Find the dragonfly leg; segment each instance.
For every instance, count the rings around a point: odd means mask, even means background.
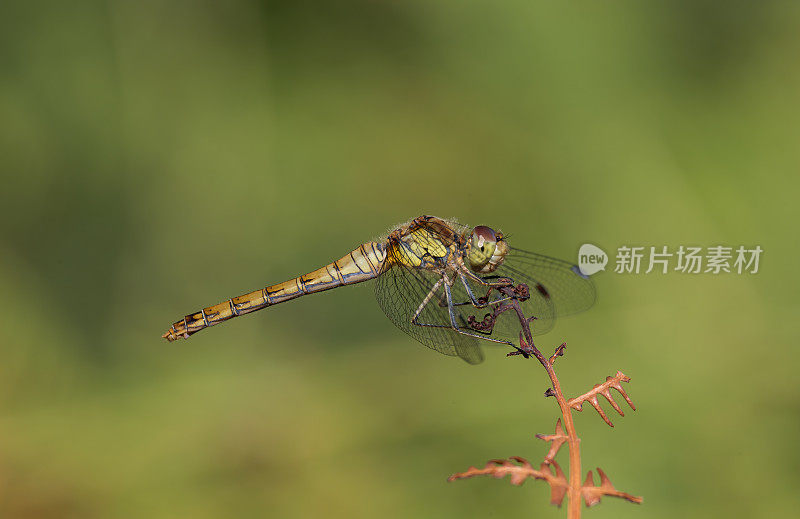
[[[454,305],[452,300],[452,296],[449,283],[445,282],[444,286],[448,304],[448,309],[451,325],[454,330],[460,334],[487,341],[514,346],[511,342],[503,340],[495,339],[482,335],[465,331],[457,325]],[[487,333],[491,333],[490,329]]]
[[[486,306],[486,302],[485,300],[481,303],[474,295],[472,291],[467,282],[463,272],[459,271],[458,273],[462,284],[464,287],[469,297],[470,301],[463,303],[452,303],[456,306],[467,304],[471,304],[477,308],[481,308]]]
[[[505,276],[498,276],[494,275],[481,277],[466,268],[462,262],[461,266],[460,273],[468,277],[477,283],[486,286],[491,287],[514,286],[514,280]]]
[[[463,301],[465,302],[451,303],[455,306],[460,306],[471,305],[477,308],[481,308],[486,306],[486,302],[481,303],[479,299],[476,299],[471,289],[467,283],[462,272],[457,270],[457,272],[468,295],[470,301]],[[439,299],[438,304],[442,309],[448,306],[446,298],[441,295],[437,298]],[[444,280],[444,282],[449,282],[449,280]],[[455,282],[455,277],[452,281]],[[438,286],[441,283],[437,283]]]
[[[441,296],[436,294],[436,292],[444,283],[446,287],[448,282],[444,275],[433,286],[421,303],[413,316],[411,320],[412,324],[423,327],[442,328],[451,328],[451,325],[435,324],[417,322],[419,317],[427,304],[435,297],[439,299],[439,306],[443,307],[448,306],[446,299]]]
[[[424,308],[435,295],[436,290],[440,287],[443,282],[443,278],[440,278],[434,285],[419,306],[416,311],[412,319],[412,324],[420,324],[416,322],[416,321],[419,316]]]
[[[483,284],[488,287],[486,295],[481,298],[476,298],[468,284],[465,276],[463,272],[459,271],[459,277],[471,301],[459,302],[454,302],[452,306],[462,306],[471,304],[473,306],[477,308],[483,308],[487,306],[495,305],[508,300],[512,297],[508,296],[489,301],[489,297],[494,287],[493,285],[487,283],[479,278],[475,277]]]
[[[474,334],[463,330],[469,327],[469,323],[464,320],[461,316],[462,326],[460,327],[456,322],[456,316],[452,302],[452,295],[450,289],[450,282],[444,274],[433,286],[420,305],[411,320],[412,324],[422,327],[439,328],[451,329],[460,334],[487,341],[514,346],[510,342],[487,337],[492,331],[482,332],[476,329]],[[445,288],[446,302],[448,309],[450,324],[435,324],[419,322],[418,319],[424,308],[436,295],[435,293],[443,284]]]

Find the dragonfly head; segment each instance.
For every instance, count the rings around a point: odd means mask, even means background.
[[[503,237],[502,233],[496,232],[492,229],[486,226],[477,226],[473,230],[468,241],[465,256],[470,269],[478,273],[490,273],[497,269],[503,261],[508,250],[508,246]]]

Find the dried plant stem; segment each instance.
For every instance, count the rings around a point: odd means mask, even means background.
[[[580,499],[581,501],[581,473],[580,440],[577,435],[571,411],[566,399],[563,394],[552,364],[548,358],[543,364],[551,380],[554,395],[557,400],[562,413],[565,428],[568,438],[569,467],[568,516],[571,519],[576,519],[580,518],[581,512]]]
[[[471,466],[467,471],[453,474],[447,479],[451,481],[482,475],[490,475],[496,478],[511,476],[510,482],[514,485],[520,485],[527,479],[545,480],[551,488],[551,504],[560,506],[568,493],[568,518],[579,519],[582,511],[581,498],[587,507],[597,505],[603,496],[617,497],[638,504],[642,502],[642,498],[617,490],[603,470],[597,467],[600,484],[595,485],[591,470],[587,475],[585,481],[581,482],[580,440],[576,432],[572,412],[582,410],[583,404],[588,402],[609,426],[614,426],[600,406],[599,397],[603,396],[622,417],[624,413],[611,394],[612,388],[620,394],[634,411],[635,407],[620,384],[627,381],[631,379],[618,370],[615,376],[607,376],[605,383],[597,384],[588,392],[568,400],[564,395],[554,369],[555,360],[564,354],[565,344],[561,344],[549,358],[544,356],[534,344],[530,325],[535,318],[526,318],[518,302],[528,300],[529,294],[528,286],[522,284],[515,286],[509,285],[496,288],[505,296],[505,303],[497,306],[479,322],[471,315],[467,322],[477,330],[491,330],[500,314],[510,311],[515,313],[520,323],[519,346],[507,356],[521,355],[525,358],[535,357],[545,369],[551,381],[551,387],[545,392],[545,396],[555,397],[561,411],[563,422],[557,421],[554,434],[536,434],[537,438],[551,443],[549,450],[538,470],[525,459],[515,456],[505,459],[492,459],[482,468]],[[566,442],[568,446],[569,464],[569,480],[555,460],[559,449]]]
[[[521,309],[518,301],[515,297],[511,297],[509,305],[513,308],[519,319],[522,327],[520,334],[520,350],[524,356],[533,355],[540,362],[546,371],[552,383],[552,394],[556,399],[561,410],[568,439],[569,463],[568,518],[573,519],[579,519],[581,515],[581,463],[579,439],[576,432],[571,408],[563,394],[559,381],[554,370],[555,359],[563,354],[564,344],[558,347],[552,357],[548,358],[543,355],[534,344],[530,327],[530,322],[535,319],[526,318]],[[506,289],[508,297],[513,295],[513,291]]]

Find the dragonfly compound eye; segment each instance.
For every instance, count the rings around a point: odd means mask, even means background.
[[[484,226],[478,226],[473,229],[468,245],[467,258],[470,268],[474,271],[482,271],[490,261],[495,252],[497,239],[495,233],[491,228]]]

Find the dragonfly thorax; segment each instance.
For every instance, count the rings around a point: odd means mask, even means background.
[[[448,227],[443,221],[437,218],[423,216],[400,228],[391,233],[387,239],[386,253],[389,264],[396,264],[412,268],[437,270],[447,267],[456,253],[464,247],[461,236]]]

